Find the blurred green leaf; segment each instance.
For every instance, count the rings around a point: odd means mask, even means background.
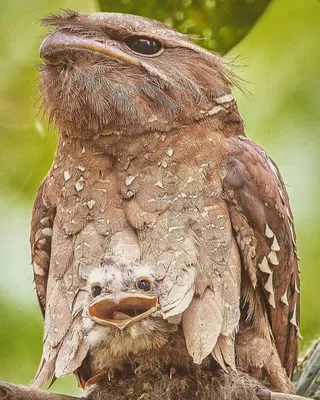
[[[150,18],[156,19],[172,26],[179,31],[188,34],[197,35],[199,44],[209,49],[219,53],[224,54],[240,42],[248,33],[257,21],[271,0],[164,0],[160,2],[156,0],[146,0],[138,2],[133,0],[122,0],[118,3],[111,0],[99,0],[101,10],[107,12],[122,12],[132,14],[136,14]]]

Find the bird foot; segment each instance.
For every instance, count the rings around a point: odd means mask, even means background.
[[[106,375],[105,373],[101,373],[92,377],[86,382],[85,387],[86,390],[91,386],[97,383],[103,379],[105,379]]]
[[[113,380],[115,377],[117,370],[116,368],[109,368],[106,374],[106,376],[109,382]]]
[[[102,372],[92,377],[87,381],[85,385],[85,389],[87,389],[91,386],[97,383],[102,380],[107,379],[109,382],[113,380],[115,376],[116,370],[115,368],[111,368],[104,372]]]

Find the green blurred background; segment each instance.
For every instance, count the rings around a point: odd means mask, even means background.
[[[225,52],[244,36],[246,37],[226,55],[231,59],[237,57],[238,73],[246,82],[246,88],[251,94],[237,92],[238,103],[245,122],[247,135],[260,143],[278,164],[287,184],[295,219],[299,248],[302,285],[302,347],[307,346],[312,339],[320,335],[320,274],[318,266],[320,258],[320,207],[318,203],[320,192],[320,23],[320,2],[316,0],[273,0],[249,33],[250,27],[269,1],[263,0],[189,0],[156,2],[152,1],[125,0],[119,1],[101,0],[104,10],[128,12],[154,17],[173,24],[183,31],[203,36],[200,43],[214,50]],[[39,24],[41,18],[62,8],[69,8],[84,12],[93,12],[100,9],[98,3],[93,0],[1,0],[0,6],[0,238],[0,379],[25,384],[33,378],[41,354],[42,322],[33,288],[28,239],[30,212],[36,188],[50,166],[54,151],[56,136],[53,129],[49,129],[38,112],[38,104],[36,92],[37,78],[38,49],[45,32]],[[74,378],[65,378],[54,385],[54,390],[77,394]]]

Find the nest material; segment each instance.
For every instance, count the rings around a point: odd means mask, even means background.
[[[256,393],[259,389],[264,387],[262,383],[242,372],[231,371],[225,372],[220,372],[214,375],[205,373],[202,371],[193,375],[183,376],[175,376],[170,379],[168,374],[150,374],[138,377],[133,377],[112,382],[102,381],[95,385],[87,397],[87,400],[188,400],[258,400]]]

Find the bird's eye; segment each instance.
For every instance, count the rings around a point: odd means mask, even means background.
[[[149,292],[151,290],[152,286],[152,285],[149,279],[144,278],[139,280],[138,280],[136,284],[138,289],[143,290],[141,291]]]
[[[100,286],[96,285],[94,286],[92,286],[91,291],[92,297],[96,297],[100,295],[102,291],[102,288]]]
[[[131,37],[127,37],[124,41],[129,48],[136,53],[149,56],[157,54],[163,49],[163,46],[161,42],[152,38],[145,37],[141,36],[129,36]]]

